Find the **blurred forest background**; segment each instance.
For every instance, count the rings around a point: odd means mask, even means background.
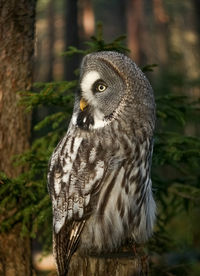
[[[131,51],[126,53],[144,70],[150,80],[156,96],[157,106],[157,125],[153,165],[153,187],[158,207],[158,218],[154,236],[144,248],[150,258],[150,275],[190,275],[195,276],[200,275],[200,146],[199,104],[200,92],[200,0],[194,0],[91,0],[38,0],[36,10],[34,68],[34,87],[31,92],[22,92],[21,101],[27,110],[32,112],[31,149],[14,160],[21,166],[28,166],[28,172],[24,172],[18,176],[14,175],[10,176],[5,168],[1,176],[0,198],[1,196],[0,210],[2,214],[0,231],[7,231],[20,222],[22,235],[29,235],[32,240],[32,247],[33,263],[36,270],[36,275],[46,275],[45,269],[56,269],[51,264],[48,268],[43,260],[38,262],[42,250],[51,253],[51,209],[50,202],[46,187],[46,170],[49,157],[57,142],[66,130],[72,110],[73,102],[73,92],[76,86],[77,70],[83,54],[94,50],[109,49],[118,49],[126,52],[126,46]],[[43,259],[52,262],[51,255]],[[101,26],[96,23],[101,21],[103,26],[103,35]],[[3,254],[0,250],[0,260]],[[120,36],[126,34],[126,38]]]

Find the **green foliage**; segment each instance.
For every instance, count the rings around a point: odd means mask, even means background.
[[[71,56],[75,54],[78,54],[85,55],[89,53],[103,51],[115,51],[120,52],[126,54],[131,51],[123,44],[126,37],[125,35],[118,37],[113,41],[109,43],[106,43],[103,38],[103,32],[102,23],[98,22],[100,23],[97,23],[96,36],[92,36],[91,39],[91,41],[88,41],[84,44],[88,47],[87,48],[86,50],[82,50],[75,48],[77,47],[70,46],[68,50],[68,51],[65,52],[64,55]]]
[[[47,106],[51,106],[53,105],[67,108],[68,111],[71,112],[71,106],[73,94],[73,92],[77,85],[77,81],[65,81],[61,82],[40,83],[36,83],[33,87],[36,90],[33,92],[30,91],[20,92],[21,96],[20,104],[22,104],[26,107],[27,111],[31,111],[34,107]],[[39,93],[37,93],[38,88],[39,89]],[[65,93],[67,90],[67,94]]]
[[[31,169],[31,173],[22,175],[20,177],[13,179],[8,179],[5,174],[1,173],[0,176],[1,182],[0,196],[2,199],[0,206],[0,211],[4,219],[1,223],[1,231],[9,230],[13,225],[19,222],[22,222],[22,233],[30,235],[31,237],[35,237],[38,229],[44,227],[44,223],[46,223],[46,216],[50,217],[51,210],[50,206],[49,197],[46,192],[43,185],[45,177],[43,174],[43,178],[36,181],[33,176],[34,172],[37,172],[39,167],[44,171],[44,162],[40,162],[42,163],[37,164],[38,168],[35,167],[35,164]]]
[[[153,72],[154,68],[158,66],[157,64],[149,64],[145,66],[142,68],[142,70],[144,73],[149,71],[152,72]]]
[[[44,245],[50,245],[51,239],[51,207],[46,185],[46,177],[48,160],[53,150],[58,142],[67,130],[67,126],[72,112],[73,100],[73,93],[77,85],[77,81],[72,81],[68,82],[38,83],[34,86],[35,91],[21,92],[21,103],[29,110],[43,106],[47,106],[52,110],[50,114],[34,126],[34,132],[44,130],[41,136],[33,141],[31,149],[22,155],[15,158],[15,162],[19,165],[26,165],[29,169],[17,178],[13,179],[9,179],[2,173],[0,176],[0,199],[0,211],[3,217],[0,227],[1,231],[8,230],[17,222],[22,222],[22,234],[30,234],[33,238],[39,233]],[[178,95],[169,89],[167,92],[156,97],[157,109],[157,130],[155,136],[155,142],[152,171],[153,186],[158,205],[158,216],[156,230],[154,237],[148,245],[150,250],[159,253],[170,250],[173,246],[171,237],[169,237],[167,225],[184,210],[187,210],[196,204],[200,198],[200,185],[199,181],[200,177],[199,167],[200,155],[200,139],[196,137],[191,137],[184,135],[184,129],[191,116],[199,112],[198,103],[190,102],[187,97]],[[110,50],[114,50],[127,53],[128,51],[122,42],[125,37],[120,37],[108,44],[103,40],[102,29],[100,23],[97,27],[97,35],[91,38],[91,41],[86,43],[88,49],[84,50],[80,50],[74,47],[70,47],[66,54],[70,56],[74,54],[86,54],[95,51]],[[144,71],[151,71],[155,65],[150,65],[143,68]]]

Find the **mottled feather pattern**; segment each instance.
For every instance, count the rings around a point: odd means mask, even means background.
[[[151,87],[147,79],[136,65],[128,58],[121,54],[113,52],[101,52],[86,56],[81,66],[80,91],[76,97],[74,110],[71,122],[67,133],[55,149],[49,164],[48,186],[52,201],[53,213],[54,243],[54,253],[58,269],[59,275],[66,275],[71,257],[78,247],[84,253],[97,253],[114,250],[122,244],[127,238],[132,236],[136,242],[144,242],[151,236],[155,219],[155,203],[152,195],[151,182],[151,162],[153,147],[153,134],[155,122],[155,105]],[[103,80],[107,85],[105,92],[99,94],[92,90],[98,79]],[[80,110],[79,105],[82,95],[88,106],[84,110]]]
[[[104,237],[107,237],[106,231],[113,225],[112,217],[118,215],[119,217],[116,222],[116,228],[124,232],[126,229],[127,235],[131,233],[134,225],[134,233],[138,232],[138,235],[134,234],[136,240],[143,241],[147,239],[152,230],[153,223],[144,227],[144,234],[139,227],[141,222],[146,222],[146,216],[143,221],[139,211],[145,203],[144,200],[146,197],[141,198],[141,193],[145,195],[151,191],[149,160],[152,145],[148,140],[141,143],[141,141],[133,141],[139,143],[134,146],[124,133],[119,132],[115,122],[115,128],[110,126],[110,133],[105,130],[109,139],[102,139],[103,133],[96,135],[96,132],[83,134],[79,138],[80,129],[74,129],[74,125],[68,134],[68,138],[62,143],[53,156],[54,165],[50,170],[49,175],[54,174],[53,193],[54,225],[57,234],[66,220],[81,219],[88,216],[93,208],[93,217],[87,221],[83,235],[83,246],[86,247],[84,240],[86,240],[87,247],[99,251],[105,247]],[[110,233],[113,240],[109,248],[114,250],[121,241],[121,232],[115,237],[115,233]],[[108,202],[108,197],[111,192],[115,201]],[[117,141],[115,132],[120,133]],[[119,211],[116,215],[116,206],[118,206]],[[144,206],[143,215],[147,216]],[[94,205],[88,207],[89,203]],[[106,150],[112,147],[111,151]],[[87,242],[90,237],[91,241]],[[114,157],[112,151],[115,152]],[[131,213],[133,209],[135,213]],[[132,200],[132,205],[129,204]],[[154,216],[151,220],[150,221],[154,220]]]

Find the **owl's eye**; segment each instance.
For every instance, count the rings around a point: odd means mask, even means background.
[[[97,87],[97,91],[100,92],[101,92],[105,91],[107,87],[103,84],[99,84]]]
[[[94,92],[103,92],[107,89],[107,85],[102,81],[97,81],[94,85]]]

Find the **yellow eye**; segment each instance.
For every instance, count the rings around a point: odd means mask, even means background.
[[[101,92],[105,91],[107,87],[103,84],[99,84],[97,87],[97,91],[100,92]]]

